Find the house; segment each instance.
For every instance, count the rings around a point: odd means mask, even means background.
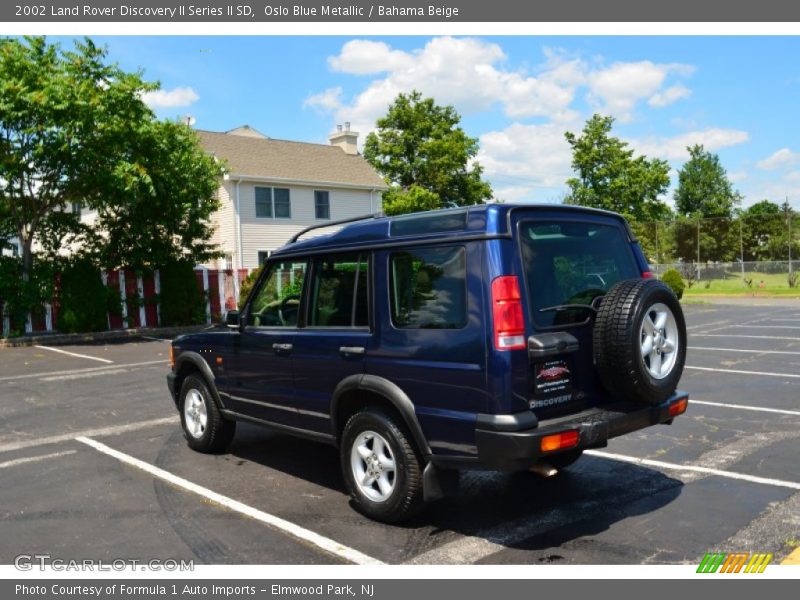
[[[213,217],[215,232],[212,240],[224,254],[224,258],[205,266],[212,268],[254,268],[260,265],[270,252],[284,245],[292,235],[309,226],[379,212],[381,208],[381,194],[388,188],[380,176],[357,151],[358,133],[350,130],[349,122],[330,135],[330,145],[272,139],[246,125],[226,132],[197,131],[201,144],[206,151],[227,162],[228,169],[217,192],[222,207]]]

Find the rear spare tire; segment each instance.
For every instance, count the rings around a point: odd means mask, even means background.
[[[663,402],[675,391],[684,367],[687,340],[685,321],[679,301],[669,287],[661,281],[649,279],[629,279],[618,282],[606,294],[599,308],[593,331],[595,364],[603,385],[612,396],[627,400],[654,405]]]

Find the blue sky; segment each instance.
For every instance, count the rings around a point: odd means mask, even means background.
[[[118,37],[94,37],[109,49],[111,58],[127,69],[142,68],[147,79],[160,81],[164,93],[147,99],[161,117],[194,116],[198,128],[223,131],[246,123],[271,137],[323,143],[338,122],[350,121],[364,135],[396,94],[414,87],[442,102],[454,104],[463,117],[463,128],[481,141],[480,159],[498,197],[508,200],[558,201],[565,192],[564,180],[571,174],[569,149],[563,138],[564,131],[579,131],[586,118],[596,111],[616,117],[614,133],[630,142],[637,151],[667,159],[676,170],[685,161],[685,145],[698,142],[717,153],[748,204],[766,197],[781,202],[787,194],[794,207],[800,207],[800,38],[794,37],[313,37]]]

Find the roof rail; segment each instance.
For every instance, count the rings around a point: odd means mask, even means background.
[[[374,213],[360,216],[317,224],[307,227],[296,234],[289,239],[288,244],[292,244],[297,242],[299,238],[307,233],[316,229],[336,226],[371,219],[383,218],[385,215],[379,211],[378,213]]]

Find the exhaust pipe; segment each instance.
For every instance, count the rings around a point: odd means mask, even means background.
[[[544,462],[538,462],[531,467],[530,470],[535,473],[543,477],[548,478],[553,476],[557,474],[558,470],[548,463]]]

